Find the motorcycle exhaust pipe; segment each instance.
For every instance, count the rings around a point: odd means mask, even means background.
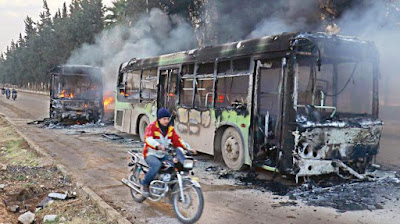
[[[134,185],[136,185],[136,184],[124,178],[123,180],[122,178],[122,183],[124,184],[130,188],[138,192],[138,193],[142,193],[140,189],[140,187]]]

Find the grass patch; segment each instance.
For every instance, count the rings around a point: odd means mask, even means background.
[[[17,134],[12,126],[5,122],[4,118],[0,117],[0,163],[8,165],[13,165],[30,166],[30,167],[39,165],[40,162],[38,156],[33,151],[29,150],[29,146],[24,139]]]
[[[17,181],[25,181],[26,180],[26,176],[24,175],[18,175],[16,178]]]

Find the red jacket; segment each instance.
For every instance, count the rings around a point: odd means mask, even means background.
[[[163,145],[167,147],[167,146],[172,145],[176,148],[180,147],[185,149],[189,151],[190,147],[187,143],[183,141],[175,131],[173,126],[169,126],[168,129],[167,133],[164,137],[157,121],[157,120],[153,122],[146,128],[145,133],[145,146],[143,152],[143,154],[145,158],[149,155],[154,155],[157,157],[161,158],[166,155],[163,151],[157,149],[156,147],[160,145]]]

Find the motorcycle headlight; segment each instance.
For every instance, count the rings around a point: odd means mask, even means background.
[[[185,169],[192,169],[194,166],[194,160],[188,160],[188,159],[184,161],[184,165],[183,163]]]

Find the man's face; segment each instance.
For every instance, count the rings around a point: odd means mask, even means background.
[[[164,126],[167,126],[169,124],[170,120],[170,118],[168,117],[164,117],[160,119],[159,118],[159,123]]]

